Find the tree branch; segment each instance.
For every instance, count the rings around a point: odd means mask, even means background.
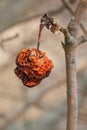
[[[76,59],[75,46],[77,46],[76,40],[76,36],[77,32],[76,23],[74,19],[71,19],[70,24],[69,22],[68,29],[70,34],[69,39],[71,39],[71,40],[72,41],[68,42],[69,40],[67,39],[65,39],[65,53],[66,65],[66,69],[67,85],[67,128],[65,129],[70,130],[77,130],[78,114],[78,107],[77,92],[77,80],[76,65]]]
[[[82,22],[81,21],[82,15],[84,15],[86,11],[87,7],[87,0],[80,0],[77,6],[75,13],[74,12],[75,17],[75,21],[78,23]]]
[[[78,0],[68,0],[72,5],[74,3]]]
[[[61,0],[64,5],[68,11],[69,11],[71,15],[74,15],[74,12],[73,11],[65,0]]]
[[[78,38],[78,45],[82,44],[86,42],[87,42],[87,34],[85,35],[84,35]]]
[[[77,32],[76,23],[74,18],[72,18],[68,26],[68,29],[65,29],[56,23],[53,18],[52,19],[49,15],[45,14],[42,18],[41,20],[41,24],[45,26],[49,29],[51,30],[51,32],[55,33],[55,35],[58,30],[62,32],[64,35],[65,36],[64,43],[62,43],[63,47],[65,51],[66,67],[67,84],[67,130],[77,130],[78,114],[78,108],[77,91],[77,81],[76,64],[76,59],[75,48],[77,44],[76,41],[76,36]]]
[[[71,14],[73,17],[75,13],[74,12],[70,7],[66,1],[67,0],[62,0],[62,2],[66,8]],[[84,33],[87,33],[87,31],[83,25],[84,24],[80,23],[80,26]],[[76,10],[77,15],[74,16],[77,17],[80,13],[79,11],[80,11],[81,7],[80,10],[77,6],[77,11]],[[87,8],[85,8],[84,13],[86,9]],[[79,10],[78,12],[78,8]],[[79,17],[81,17],[80,15]],[[77,19],[78,18],[76,18],[76,19]]]

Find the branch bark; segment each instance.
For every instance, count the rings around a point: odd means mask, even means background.
[[[78,99],[77,92],[77,78],[76,63],[76,54],[75,49],[77,45],[76,38],[77,31],[76,24],[75,20],[73,19],[72,18],[68,26],[69,35],[67,38],[65,34],[65,42],[64,46],[65,54],[66,67],[66,71],[67,87],[67,126],[66,130],[77,130],[78,120],[78,101],[77,97]]]
[[[71,20],[68,26],[69,34],[70,32],[70,37],[68,37],[72,40],[71,41],[66,38],[65,39],[65,52],[66,64],[66,68],[67,84],[67,128],[65,129],[70,130],[77,130],[78,124],[78,100],[77,85],[77,78],[76,63],[76,54],[75,49],[78,43],[77,42],[77,30],[78,32],[76,25],[77,27],[77,23],[80,24],[81,18],[82,16],[85,12],[87,8],[87,0],[80,0],[78,4],[74,15],[75,17],[75,19],[71,19]],[[80,44],[84,39],[84,43],[87,39],[85,38],[87,37],[83,37],[83,40],[80,39]],[[68,42],[69,41],[71,42]]]
[[[66,33],[64,33],[65,38],[64,42],[66,42],[62,44],[65,52],[65,56],[66,68],[66,72],[67,88],[67,125],[66,130],[77,130],[78,124],[78,102],[77,87],[77,77],[76,62],[76,54],[75,49],[77,45],[76,35],[77,33],[76,23],[74,19],[71,19],[71,20],[66,30]]]
[[[41,24],[45,26],[49,29],[50,29],[50,31],[56,34],[58,32],[56,31],[60,31],[64,34],[65,40],[64,38],[64,43],[62,42],[63,47],[65,51],[65,57],[66,65],[66,69],[67,85],[67,130],[77,130],[78,114],[78,107],[77,90],[77,79],[76,62],[76,56],[75,49],[77,45],[76,38],[77,31],[75,19],[73,17],[71,20],[66,30],[65,28],[64,28],[57,24],[54,20],[54,19],[49,16],[45,14],[42,18],[41,20]]]
[[[76,50],[70,51],[70,48],[69,50],[65,49],[66,66],[67,84],[67,129],[65,130],[77,130],[78,114],[78,107],[77,92],[77,81],[76,66],[76,62],[75,58],[76,60],[75,51]]]
[[[78,38],[78,45],[82,44],[86,42],[87,42],[87,34],[84,35]]]
[[[87,0],[80,0],[78,4],[74,15],[75,17],[73,20],[72,18],[68,26],[68,30],[70,34],[71,35],[67,38],[65,34],[65,42],[64,46],[65,54],[66,64],[66,68],[67,84],[67,126],[66,130],[77,130],[78,124],[78,102],[77,85],[77,79],[76,62],[76,54],[75,49],[78,43],[77,42],[77,30],[78,32],[76,25],[77,27],[77,23],[80,24],[81,18],[82,16],[85,12],[87,8]],[[85,37],[81,37],[80,39],[80,43],[85,42],[87,40],[86,35]]]
[[[57,31],[61,31],[64,35],[65,36],[64,43],[62,42],[63,47],[65,51],[65,56],[66,68],[67,90],[67,126],[66,130],[77,130],[78,124],[78,102],[77,85],[77,78],[76,61],[76,54],[75,49],[78,44],[77,39],[77,23],[80,23],[82,14],[85,12],[86,8],[87,5],[83,5],[85,4],[87,4],[87,1],[83,0],[82,1],[80,0],[80,1],[77,6],[75,13],[75,18],[73,17],[70,22],[67,28],[68,29],[65,29],[60,26],[55,22],[53,18],[52,18],[48,15],[46,14],[42,17],[41,22],[42,25],[47,27],[48,30],[49,28],[51,32],[56,33]],[[82,5],[80,5],[81,3]],[[81,44],[81,41],[80,42]]]

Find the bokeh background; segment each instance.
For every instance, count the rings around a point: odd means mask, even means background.
[[[56,36],[49,31],[45,27],[42,34],[41,41],[40,49],[46,52],[49,58],[53,60],[54,64],[54,67],[49,77],[43,80],[41,84],[33,88],[28,88],[24,86],[14,73],[14,68],[16,67],[15,63],[15,59],[18,53],[22,49],[36,47],[38,33],[39,27],[40,19],[44,13],[49,13],[58,23],[64,27],[66,27],[70,20],[78,2],[78,0],[33,0],[0,0],[0,130],[13,130],[17,129],[18,130],[66,130],[66,114],[67,110],[66,95],[66,82],[65,57],[61,42],[64,38],[62,33],[60,33]],[[87,130],[87,43],[81,45],[76,49],[77,57],[77,64],[78,84],[79,116],[79,130]],[[81,36],[87,28],[87,13],[82,18],[82,23],[85,29],[79,28],[78,36]]]

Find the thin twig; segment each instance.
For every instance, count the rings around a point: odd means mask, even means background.
[[[73,11],[68,4],[66,0],[61,0],[64,5],[68,11],[69,11],[71,15],[74,15],[74,12]]]
[[[74,14],[75,14],[75,19],[77,23],[80,23],[81,21],[82,16],[86,14],[85,13],[87,9],[87,0],[80,0]]]
[[[87,34],[87,30],[81,22],[80,25],[80,26],[84,33]]]
[[[68,4],[66,0],[62,0],[62,2],[66,8],[70,12],[71,15],[74,16],[74,14],[75,14],[74,11],[70,7]],[[87,31],[82,23],[80,23],[80,26],[82,30],[84,33],[87,33]],[[78,14],[78,12],[76,11],[76,14]],[[86,11],[84,10],[84,12]],[[86,8],[85,8],[86,9]],[[78,15],[77,16],[78,16]]]
[[[71,3],[72,4],[76,2],[78,0],[68,0],[70,4]]]
[[[87,42],[87,35],[84,35],[78,38],[78,45],[82,44],[86,42]]]

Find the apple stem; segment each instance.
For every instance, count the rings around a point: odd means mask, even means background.
[[[37,50],[39,50],[40,45],[40,41],[41,35],[44,25],[43,25],[40,23],[38,36],[37,43]]]

